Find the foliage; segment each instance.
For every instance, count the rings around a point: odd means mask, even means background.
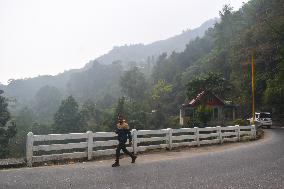
[[[126,113],[125,102],[125,97],[122,97],[118,99],[118,101],[115,111],[112,122],[112,125],[115,129],[115,127],[118,122],[118,116],[122,116],[124,117]]]
[[[203,38],[197,39],[189,43],[184,52],[178,53],[173,53],[168,57],[166,53],[159,57],[157,64],[154,68],[152,76],[153,81],[157,81],[162,78],[168,83],[173,85],[173,90],[171,94],[172,100],[165,108],[167,113],[176,113],[172,111],[181,104],[181,98],[185,99],[184,94],[187,91],[187,97],[191,98],[204,89],[210,90],[214,93],[223,98],[227,98],[240,106],[240,109],[246,109],[241,116],[248,117],[248,112],[251,112],[251,64],[250,66],[252,49],[254,50],[255,66],[255,102],[257,111],[264,109],[267,111],[272,111],[280,117],[284,106],[280,99],[283,99],[282,89],[283,77],[279,77],[283,72],[281,66],[283,64],[284,42],[283,38],[284,24],[284,9],[282,1],[274,0],[270,1],[256,0],[252,0],[247,3],[238,11],[232,11],[232,7],[225,5],[223,9],[220,13],[221,21],[215,24],[213,28],[208,30]],[[184,91],[186,85],[188,90]]]
[[[104,109],[111,108],[116,101],[117,101],[118,97],[116,95],[115,97],[112,95],[108,93],[107,94],[103,96],[104,97],[98,99],[96,102],[97,107],[101,109]],[[110,90],[109,92],[111,92]]]
[[[168,119],[168,123],[167,124],[169,128],[177,129],[181,127],[179,123],[179,116],[170,116]]]
[[[187,120],[187,117],[184,121],[188,127],[192,128],[195,127],[200,127],[201,125],[201,121],[197,118],[193,117],[195,118],[190,117],[192,118],[188,118]]]
[[[17,132],[15,136],[11,139],[9,143],[10,155],[12,157],[24,157],[25,155],[26,137],[28,132],[32,132],[35,134],[48,134],[52,133],[52,128],[50,124],[47,124],[37,123],[35,119],[36,117],[31,109],[27,107],[23,107],[16,113],[14,118],[17,123]]]
[[[49,123],[52,121],[53,117],[53,116],[59,107],[60,103],[62,99],[62,95],[59,90],[55,87],[52,87],[47,85],[39,89],[34,98],[33,105],[33,109],[35,113],[35,115],[40,122]]]
[[[197,108],[196,112],[196,116],[199,122],[203,124],[203,126],[207,126],[207,123],[211,120],[212,114],[212,109],[208,107],[206,107],[202,105],[201,105]]]
[[[124,75],[120,78],[120,85],[123,93],[128,96],[131,100],[136,100],[136,101],[140,100],[140,101],[144,99],[145,95],[146,92],[148,87],[146,81],[145,77],[144,77],[143,73],[140,72],[137,67],[134,67],[132,70],[126,71]]]
[[[158,82],[153,86],[152,93],[152,98],[153,100],[157,100],[157,101],[163,97],[163,96],[172,91],[172,85],[168,84],[163,80],[158,80]]]
[[[249,121],[245,119],[237,119],[235,120],[234,121],[234,125],[246,126],[249,125]]]
[[[115,98],[114,98],[110,95],[106,94],[103,99],[100,100],[95,103],[91,100],[89,100],[85,101],[80,110],[80,113],[84,120],[84,121],[87,125],[87,129],[95,132],[98,131],[113,131],[114,127],[113,116],[114,108],[114,104]]]
[[[151,114],[149,122],[151,124],[147,127],[149,127],[149,129],[159,129],[166,128],[168,127],[167,122],[168,120],[167,119],[168,117],[161,111],[158,110],[156,111]]]
[[[0,91],[0,158],[5,158],[9,154],[9,150],[8,146],[9,142],[9,139],[15,136],[16,132],[16,126],[15,122],[11,121],[10,113],[8,109],[8,104],[6,98],[2,96],[3,91],[1,89]]]
[[[82,70],[82,72],[74,73],[70,78],[67,85],[67,89],[68,93],[73,95],[76,100],[80,103],[83,103],[88,100],[91,100],[95,102],[100,99],[101,99],[108,94],[121,94],[118,87],[119,83],[119,79],[122,74],[122,66],[119,64],[103,65],[95,61],[94,61],[91,67],[86,70]],[[109,95],[112,97],[114,96]]]
[[[277,113],[281,118],[281,113],[283,116],[284,109],[284,105],[283,107],[284,101],[284,84],[283,86],[284,80],[279,77],[276,77],[278,78],[268,80],[267,83],[267,87],[264,93],[264,102],[274,107],[273,112]]]
[[[198,94],[203,91],[208,91],[219,96],[225,97],[224,96],[224,94],[230,90],[230,84],[219,74],[218,74],[210,72],[205,75],[201,77],[198,77],[188,82],[187,87],[187,93],[188,99],[192,99],[193,98]]]
[[[57,112],[55,113],[54,118],[54,132],[59,133],[81,132],[86,132],[86,124],[78,109],[78,105],[74,98],[70,95],[68,98],[62,101],[60,106]]]

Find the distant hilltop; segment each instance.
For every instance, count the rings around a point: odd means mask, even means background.
[[[178,52],[182,52],[185,48],[186,44],[197,37],[202,37],[208,28],[213,27],[215,23],[220,19],[215,18],[207,21],[203,23],[200,27],[190,30],[183,31],[182,33],[169,38],[164,40],[160,40],[147,45],[141,44],[143,43],[137,44],[120,46],[116,46],[110,51],[106,54],[99,57],[87,64],[86,63],[85,69],[90,67],[95,61],[105,65],[109,65],[116,61],[127,62],[139,62],[144,61],[150,56],[154,56],[156,57],[165,52],[168,53],[172,53],[173,51]]]

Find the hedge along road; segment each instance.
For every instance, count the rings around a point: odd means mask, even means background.
[[[81,188],[79,189],[92,188],[104,189],[111,188],[118,189],[133,188],[137,189],[144,188],[151,188],[155,189],[162,188],[176,189],[187,188],[208,188],[212,189],[229,188],[262,188],[266,189],[271,188],[284,188],[284,128],[275,128],[270,130],[266,130],[264,139],[250,142],[235,143],[205,147],[185,149],[186,150],[179,151],[139,155],[136,164],[131,164],[129,159],[123,158],[121,162],[121,166],[117,168],[110,167],[113,160],[96,161],[84,163],[79,163],[68,165],[27,168],[4,170],[0,171],[0,188],[19,188],[23,189],[40,188],[58,188],[62,189]]]

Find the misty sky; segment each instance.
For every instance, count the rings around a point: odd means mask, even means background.
[[[247,2],[247,0],[0,0],[0,82],[6,84],[8,79],[14,78],[15,79],[48,74],[53,75],[68,69],[83,67],[88,61],[108,52],[115,46],[120,46],[126,44],[142,43],[146,44],[173,36],[189,28],[193,29],[197,27],[205,21],[212,18],[217,17],[224,4],[229,4],[233,6],[235,10],[239,9],[243,2]]]

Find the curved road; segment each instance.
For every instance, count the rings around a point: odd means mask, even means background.
[[[178,152],[169,152],[144,155],[140,155],[136,164],[130,164],[128,159],[124,158],[119,168],[110,168],[111,160],[87,162],[88,163],[78,163],[70,165],[53,166],[30,168],[13,169],[0,171],[0,188],[38,189],[49,188],[71,189],[76,188],[81,189],[90,188],[107,189],[111,188],[116,189],[123,189],[132,188],[136,189],[145,188],[151,188],[155,189],[164,188],[172,189],[195,188],[221,189],[222,188],[231,189],[235,188],[238,189],[243,188],[284,189],[284,128],[266,130],[265,138],[257,141],[231,144],[189,149]]]

